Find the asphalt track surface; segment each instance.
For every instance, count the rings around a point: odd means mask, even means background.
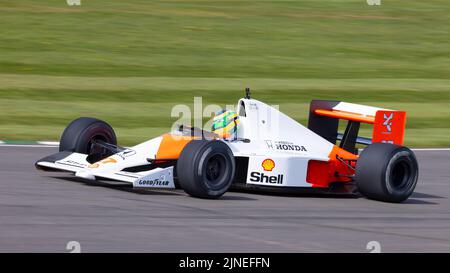
[[[229,192],[220,200],[202,200],[189,197],[182,190],[170,191],[136,191],[117,186],[106,186],[74,180],[69,174],[49,173],[35,170],[34,163],[37,159],[57,151],[54,147],[18,147],[0,146],[0,252],[67,252],[66,246],[69,241],[79,241],[82,252],[368,252],[366,246],[369,241],[379,241],[382,252],[450,252],[450,151],[416,151],[420,166],[420,176],[416,192],[405,204],[391,204],[368,200],[364,198],[323,197],[303,195],[297,196],[284,196]]]

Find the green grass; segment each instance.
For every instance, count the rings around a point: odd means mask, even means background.
[[[66,123],[79,116],[94,116],[106,120],[115,127],[121,144],[133,144],[167,131],[178,118],[170,116],[172,107],[178,104],[192,105],[194,96],[201,96],[204,104],[234,104],[247,86],[251,87],[255,98],[279,105],[281,110],[301,122],[307,121],[308,106],[310,99],[334,99],[408,111],[406,144],[413,146],[450,146],[450,28],[450,7],[446,1],[383,1],[381,6],[368,6],[365,0],[258,1],[204,0],[155,1],[137,0],[82,1],[82,6],[68,7],[63,0],[21,1],[4,1],[0,3],[0,129],[0,139],[29,140],[57,140]]]

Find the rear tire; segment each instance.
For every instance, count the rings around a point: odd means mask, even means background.
[[[234,178],[235,170],[235,160],[231,150],[226,144],[221,141],[193,140],[186,145],[181,153],[176,166],[178,181],[181,187],[185,192],[194,197],[212,199],[222,196],[229,188]]]
[[[357,162],[356,169],[356,180],[358,189],[365,197],[372,199],[387,202],[397,203],[405,201],[413,192],[417,183],[418,175],[418,164],[414,153],[406,147],[384,143],[373,143],[363,150]]]
[[[105,122],[101,120],[93,118],[85,117],[81,117],[71,122],[65,129],[61,136],[60,141],[59,152],[66,151],[81,153],[86,154],[90,154],[90,152],[92,141],[96,140],[103,141],[110,144],[117,145],[117,141],[115,133],[111,126]]]

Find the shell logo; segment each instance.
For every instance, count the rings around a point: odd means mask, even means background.
[[[273,170],[275,166],[275,162],[271,159],[266,159],[261,163],[263,164],[261,164],[264,170],[267,171],[271,171]]]

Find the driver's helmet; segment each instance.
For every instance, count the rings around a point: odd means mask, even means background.
[[[223,110],[215,114],[217,115],[213,119],[212,132],[216,134],[221,138],[228,140],[233,140],[237,139],[237,133],[239,122],[238,116],[236,112],[228,110]]]

